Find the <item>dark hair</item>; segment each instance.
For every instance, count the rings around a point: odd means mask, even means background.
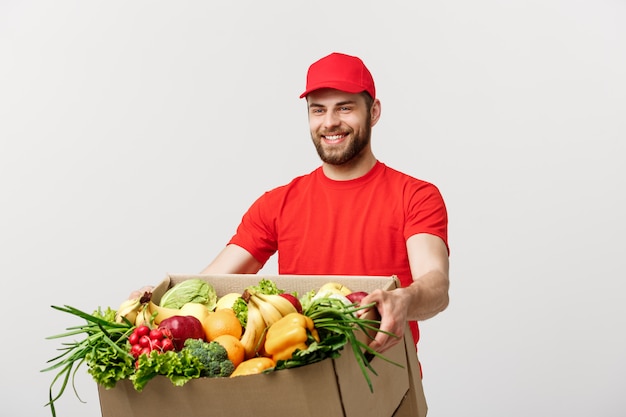
[[[368,92],[364,91],[360,94],[364,97],[366,106],[369,112],[370,109],[371,110],[374,100],[370,94]]]

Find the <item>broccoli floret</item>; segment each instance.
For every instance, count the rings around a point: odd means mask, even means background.
[[[201,376],[206,377],[227,377],[231,375],[234,370],[234,364],[228,358],[227,350],[217,342],[206,342],[200,339],[186,339],[184,347],[190,354],[198,359],[202,366],[201,372]]]
[[[212,377],[210,376],[223,377],[229,377],[233,373],[235,368],[233,363],[228,359],[221,362],[212,362],[207,376]]]

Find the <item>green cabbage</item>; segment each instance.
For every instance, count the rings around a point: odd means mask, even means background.
[[[207,282],[201,279],[188,279],[170,288],[162,297],[160,301],[160,306],[162,307],[178,309],[188,302],[200,303],[206,305],[210,310],[214,310],[217,300],[217,295],[213,286]]]

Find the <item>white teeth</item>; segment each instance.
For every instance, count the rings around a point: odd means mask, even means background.
[[[341,138],[343,136],[339,135],[334,135],[330,136],[326,136],[324,137],[328,140],[337,140]]]

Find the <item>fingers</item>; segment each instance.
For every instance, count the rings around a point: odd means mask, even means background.
[[[363,297],[360,302],[360,305],[366,305],[375,302],[380,302],[381,300],[380,294],[377,293],[381,290],[377,290],[379,289],[373,291],[369,294]]]
[[[390,348],[394,346],[402,340],[404,335],[404,328],[401,326],[387,327],[383,320],[381,323],[380,329],[381,331],[377,332],[375,338],[369,343],[369,347],[378,352],[382,353]]]
[[[377,332],[374,339],[369,343],[369,347],[378,352],[382,353],[397,344],[403,339],[406,322],[406,310],[401,307],[394,299],[392,292],[379,290],[375,290],[367,296],[362,299],[361,304],[377,303],[375,309],[380,315],[378,318],[380,322],[379,332]],[[361,312],[362,316],[371,309]]]
[[[138,290],[132,291],[129,295],[128,299],[133,299],[141,297],[145,292],[152,292],[152,291],[154,287],[152,286],[144,286]]]

